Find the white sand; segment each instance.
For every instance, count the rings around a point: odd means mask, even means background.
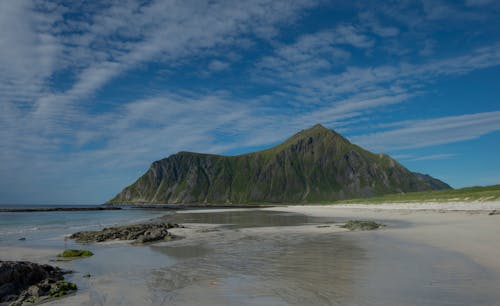
[[[500,201],[495,202],[475,203],[436,203],[414,204],[345,205],[290,206],[284,207],[266,208],[266,210],[301,213],[310,216],[376,220],[387,223],[389,226],[379,231],[385,235],[427,244],[444,249],[461,253],[481,265],[500,273],[500,215],[487,215],[492,209],[500,209]],[[402,222],[406,225],[391,227],[391,222],[397,224]]]
[[[60,253],[60,249],[42,248],[25,247],[17,246],[0,246],[0,260],[11,261],[28,261],[47,264],[54,258],[56,254]]]
[[[409,203],[396,203],[374,204],[337,204],[328,206],[328,207],[343,208],[369,209],[398,210],[441,210],[464,211],[469,211],[500,210],[500,201],[494,201],[486,202],[480,201],[482,202],[441,202]]]

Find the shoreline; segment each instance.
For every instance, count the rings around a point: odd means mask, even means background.
[[[473,200],[469,201],[455,200],[451,199],[450,201],[422,201],[367,203],[344,203],[340,202],[324,203],[295,203],[281,202],[277,203],[249,204],[178,204],[142,204],[138,203],[130,204],[104,204],[103,207],[115,208],[136,209],[181,210],[205,210],[218,209],[222,210],[227,209],[268,209],[284,207],[312,207],[317,206],[328,207],[351,208],[397,209],[434,210],[442,209],[451,210],[491,210],[500,209],[500,200],[481,201]]]
[[[500,210],[500,201],[457,201],[435,202],[431,201],[427,202],[399,202],[377,203],[370,204],[364,203],[312,203],[308,204],[294,203],[254,204],[136,204],[125,204],[121,205],[115,204],[105,204],[95,207],[62,207],[20,208],[0,208],[0,213],[9,212],[49,212],[94,211],[108,211],[130,209],[159,210],[172,210],[181,212],[212,211],[216,211],[246,209],[269,209],[287,207],[330,207],[352,209],[405,210],[434,210],[467,211]]]

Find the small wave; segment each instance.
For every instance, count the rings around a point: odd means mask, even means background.
[[[166,214],[145,216],[127,218],[127,216],[120,216],[119,219],[111,220],[103,220],[92,223],[89,219],[87,224],[81,224],[86,221],[79,220],[75,223],[71,224],[61,224],[57,225],[53,224],[39,225],[32,227],[27,227],[30,225],[26,225],[26,227],[22,227],[18,226],[13,228],[2,228],[0,232],[0,236],[10,235],[14,235],[27,234],[35,232],[43,232],[56,231],[60,230],[65,232],[72,231],[79,231],[90,230],[123,225],[127,225],[137,223],[144,223],[165,215],[168,215],[169,213]]]
[[[22,234],[26,233],[39,231],[41,229],[38,227],[34,227],[30,228],[14,229],[12,229],[2,230],[1,233],[3,235]]]

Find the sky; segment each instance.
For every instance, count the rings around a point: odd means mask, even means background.
[[[277,144],[299,131],[319,123],[340,133],[353,142],[374,152],[389,154],[411,170],[429,174],[445,181],[454,187],[500,184],[500,2],[493,0],[352,1],[280,0],[86,1],[0,1],[0,204],[97,204],[105,202],[144,173],[152,162],[180,151],[191,151],[232,155],[250,152]]]

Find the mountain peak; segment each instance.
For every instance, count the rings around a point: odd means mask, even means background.
[[[351,143],[336,132],[325,127],[319,123],[307,129],[303,130],[277,146],[264,150],[236,156],[226,156],[185,152],[180,153],[154,163],[147,172],[134,183],[127,187],[109,202],[114,203],[167,203],[171,204],[200,203],[308,203],[395,193],[443,189],[450,188],[446,184],[434,178],[412,172],[389,158],[383,158]]]
[[[331,131],[331,130],[318,123],[313,126],[309,128],[304,130],[305,131]]]
[[[333,130],[326,127],[318,123],[311,127],[303,130],[291,137],[290,140],[294,140],[299,139],[306,137],[311,137],[317,140],[326,141],[329,139],[337,141],[342,140],[348,141],[339,134]]]

